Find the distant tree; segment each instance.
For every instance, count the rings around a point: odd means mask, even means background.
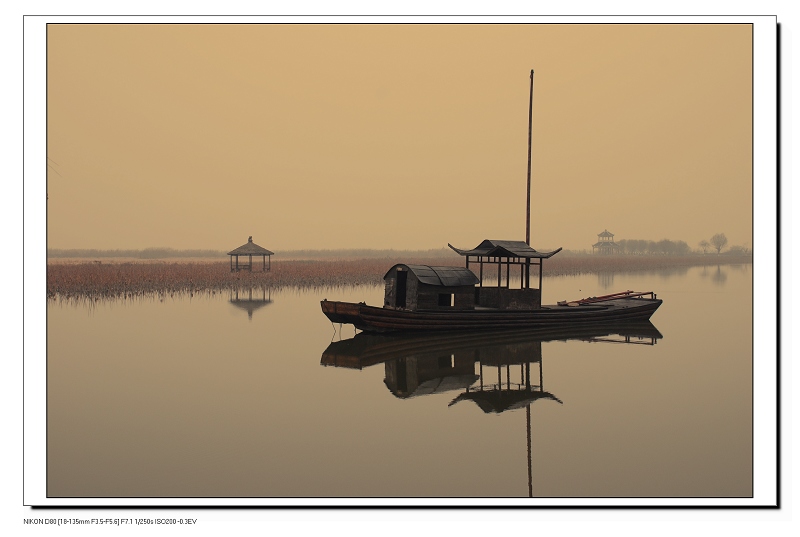
[[[705,254],[707,249],[711,248],[711,244],[705,239],[700,241],[698,245],[702,249],[703,253],[704,254]]]
[[[656,252],[662,255],[669,255],[673,253],[673,242],[667,239],[662,239],[656,243],[656,247],[655,248]]]
[[[748,248],[739,245],[735,245],[728,248],[727,254],[734,255],[748,255],[751,253]]]
[[[728,241],[727,237],[722,233],[718,233],[711,237],[710,244],[716,249],[718,254],[720,253],[721,249],[727,245]]]
[[[680,240],[675,244],[675,253],[678,255],[685,255],[689,253],[690,252],[690,248],[688,244],[684,241]]]
[[[632,239],[623,239],[617,242],[621,252],[630,255],[642,255],[646,254],[653,255],[687,255],[691,250],[685,241],[674,241],[667,239],[663,239],[659,241]]]

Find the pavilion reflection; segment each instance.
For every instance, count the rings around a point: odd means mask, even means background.
[[[271,294],[271,288],[263,288],[253,289],[255,288],[241,289],[236,289],[231,291],[229,301],[232,305],[247,312],[249,320],[252,320],[253,312],[272,303]]]
[[[564,404],[559,398],[544,389],[543,374],[542,342],[576,340],[599,343],[654,345],[663,337],[650,321],[625,324],[540,331],[524,331],[481,333],[456,333],[445,335],[376,335],[361,333],[350,339],[332,342],[322,354],[321,365],[360,369],[383,363],[385,368],[384,384],[397,398],[406,398],[448,392],[461,392],[450,401],[448,407],[463,401],[472,401],[485,413],[499,413],[524,409],[526,414],[528,481],[528,496],[533,497],[532,474],[531,405],[542,399]]]

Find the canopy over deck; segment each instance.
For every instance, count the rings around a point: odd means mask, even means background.
[[[448,243],[448,246],[458,254],[464,256],[520,258],[527,259],[546,259],[551,257],[563,249],[562,248],[549,252],[540,252],[532,248],[523,241],[489,240],[484,240],[478,246],[471,250],[465,250],[456,248]]]
[[[560,252],[562,248],[549,252],[540,252],[530,247],[526,242],[520,241],[494,240],[484,240],[476,247],[470,250],[464,250],[456,248],[448,243],[449,247],[457,253],[466,258],[466,268],[469,268],[471,257],[477,258],[479,265],[481,288],[483,284],[483,263],[498,265],[497,287],[501,287],[501,265],[506,264],[506,287],[509,288],[510,272],[510,265],[521,265],[521,288],[530,289],[530,268],[531,264],[538,266],[539,278],[539,287],[541,291],[542,277],[542,260],[547,259]]]

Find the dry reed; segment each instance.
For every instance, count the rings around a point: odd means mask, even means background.
[[[273,261],[271,271],[262,272],[256,262],[253,272],[231,272],[228,262],[138,263],[97,263],[47,263],[47,299],[103,299],[143,297],[164,294],[170,295],[252,288],[276,289],[285,288],[307,289],[314,288],[338,288],[365,285],[382,285],[382,277],[390,267],[399,262],[433,265],[464,266],[462,257],[404,260],[376,259],[317,261]],[[555,257],[544,262],[544,277],[609,272],[649,271],[686,266],[750,263],[750,257],[714,256],[665,256],[573,256]],[[489,269],[486,277],[491,277],[493,269]]]

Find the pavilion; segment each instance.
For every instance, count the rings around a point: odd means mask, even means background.
[[[271,270],[271,257],[274,253],[256,244],[252,240],[252,236],[250,236],[247,243],[229,252],[228,255],[231,256],[231,271],[247,270],[252,272],[253,264],[253,256],[262,256],[262,271],[267,271]],[[239,262],[239,256],[247,256],[247,262]]]

